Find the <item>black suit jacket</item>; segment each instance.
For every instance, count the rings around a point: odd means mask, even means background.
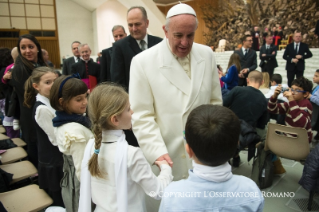
[[[278,65],[276,58],[277,52],[277,47],[275,45],[271,44],[269,49],[267,51],[266,46],[267,45],[263,45],[260,50],[260,54],[259,56],[261,61],[259,66],[263,68],[266,66],[270,69],[273,69],[279,66]],[[266,56],[262,56],[262,54],[266,54]],[[275,54],[273,54],[271,53],[275,51]]]
[[[313,57],[312,56],[312,54],[308,47],[308,45],[304,43],[298,43],[300,44],[299,48],[298,55],[302,55],[302,56],[301,60],[300,58],[297,64],[291,62],[291,60],[295,58],[296,56],[296,52],[294,48],[294,42],[288,44],[283,55],[283,60],[284,58],[287,62],[286,63],[286,70],[289,71],[293,71],[296,67],[298,71],[303,71],[305,68],[305,59]]]
[[[78,73],[80,74],[81,79],[89,78],[86,73],[85,61],[81,60],[79,62],[72,65],[71,68],[71,74]],[[99,84],[100,80],[100,73],[101,67],[100,69],[100,64],[99,64],[95,62],[91,59],[88,62],[88,71],[89,75],[94,76],[97,78],[97,81]]]
[[[248,68],[249,70],[244,76],[246,77],[244,78],[239,78],[239,80],[238,85],[241,86],[246,85],[246,79],[250,71],[252,71],[256,69],[257,67],[257,56],[256,51],[252,50],[254,49],[249,49],[249,50],[247,54],[248,55],[244,55],[242,51],[242,48],[238,49],[240,50],[235,50],[234,53],[238,54],[240,58],[241,69],[243,69]]]
[[[75,60],[73,55],[72,57],[70,57],[64,60],[63,63],[63,67],[62,74],[65,75],[70,75],[71,73],[71,67],[74,63],[75,65]]]
[[[111,81],[111,75],[110,70],[111,66],[112,48],[111,46],[110,48],[102,50],[102,55],[100,59],[101,71],[100,75],[101,81],[101,82],[110,81]]]
[[[118,83],[124,86],[129,90],[130,68],[132,58],[136,55],[142,51],[137,43],[137,41],[130,35],[118,41],[113,44],[112,52],[111,65],[111,81],[114,82]],[[157,44],[162,41],[162,38],[157,37],[149,35],[148,36],[148,48],[149,48]]]

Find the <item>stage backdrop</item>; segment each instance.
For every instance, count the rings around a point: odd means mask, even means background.
[[[258,26],[262,35],[265,28],[281,27],[285,38],[286,38],[296,30],[302,31],[303,37],[303,42],[307,43],[310,48],[319,47],[319,42],[314,36],[314,32],[316,23],[319,18],[319,0],[198,0],[194,1],[184,2],[193,7],[198,15],[199,26],[195,38],[195,42],[217,47],[218,43],[220,39],[226,39],[227,43],[226,50],[234,50],[241,43],[241,39],[247,31],[252,31],[254,26]],[[174,5],[168,6],[158,6],[161,11],[166,15],[168,10]]]

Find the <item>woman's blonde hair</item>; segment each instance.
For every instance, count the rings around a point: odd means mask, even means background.
[[[124,88],[116,84],[112,83],[102,83],[95,88],[92,92],[89,97],[88,106],[88,114],[92,124],[92,131],[94,135],[95,139],[95,149],[100,149],[102,138],[102,130],[108,130],[115,129],[111,122],[111,117],[120,115],[125,109],[129,101],[129,97],[127,93]],[[98,165],[98,154],[94,153],[90,160],[88,165],[91,175],[97,177],[104,178],[103,177]]]
[[[41,67],[35,68],[32,72],[31,76],[26,80],[24,87],[25,90],[24,95],[24,100],[23,105],[29,108],[31,108],[33,105],[35,101],[35,98],[38,92],[33,86],[33,83],[38,84],[40,83],[41,79],[42,76],[49,72],[54,73],[55,73],[53,69],[48,67],[42,66],[44,67]]]
[[[263,78],[263,84],[259,87],[262,88],[269,88],[270,83],[270,79],[269,74],[268,72],[262,72]]]

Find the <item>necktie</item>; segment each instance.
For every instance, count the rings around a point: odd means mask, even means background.
[[[266,47],[267,51],[269,49],[269,45],[267,45]]]
[[[140,43],[140,47],[143,52],[146,48],[145,47],[146,42],[143,40],[141,40]]]
[[[296,44],[296,50],[295,48],[296,54],[297,56],[298,52],[298,44]]]
[[[244,57],[246,57],[248,53],[248,49],[245,49],[245,53]]]
[[[81,57],[77,57],[77,61],[75,62],[79,62],[80,58]]]

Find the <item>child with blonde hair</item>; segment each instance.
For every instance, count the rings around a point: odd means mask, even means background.
[[[64,163],[63,168],[64,176],[61,182],[62,192],[62,196],[67,212],[77,212],[78,208],[80,189],[81,164],[83,157],[85,147],[87,143],[93,136],[90,127],[90,121],[85,115],[87,104],[88,89],[86,84],[78,78],[78,75],[73,75],[71,76],[62,76],[56,79],[51,89],[50,100],[51,105],[56,111],[56,117],[52,119],[55,130],[56,139],[59,149],[63,154]]]
[[[150,166],[139,148],[128,145],[123,130],[131,128],[131,116],[133,112],[130,107],[129,97],[125,90],[121,87],[113,84],[101,84],[94,89],[90,95],[88,109],[89,115],[92,125],[92,129],[95,138],[89,141],[86,147],[82,164],[81,181],[81,190],[79,208],[79,212],[86,212],[91,210],[91,199],[96,205],[95,211],[116,211],[120,212],[135,211],[146,211],[145,204],[145,193],[156,199],[160,199],[163,190],[173,179],[171,168],[165,160],[155,162],[157,166],[162,170],[157,178],[153,173]]]
[[[64,207],[61,192],[60,182],[63,176],[63,159],[62,154],[57,147],[52,120],[55,116],[55,110],[51,107],[49,99],[51,88],[56,78],[56,76],[52,68],[45,67],[34,68],[31,75],[25,83],[24,105],[30,108],[33,106],[33,117],[35,121],[35,125],[38,143],[37,142],[38,156],[38,180],[40,188],[45,190],[53,200],[53,204],[51,205]]]

